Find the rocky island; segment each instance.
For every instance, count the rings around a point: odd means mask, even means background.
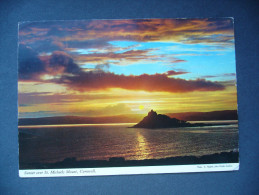
[[[167,128],[186,127],[196,127],[209,126],[213,126],[216,124],[202,123],[190,123],[186,121],[177,119],[175,118],[170,118],[169,116],[161,114],[157,114],[155,111],[151,110],[146,117],[145,117],[137,124],[130,128],[145,128],[150,129]],[[230,125],[229,123],[223,122],[221,123],[217,123],[217,125]]]
[[[161,114],[157,114],[155,111],[151,110],[146,117],[144,117],[142,121],[132,127],[135,128],[147,128],[151,129],[162,128],[183,127],[187,127],[198,126],[195,124],[196,125],[186,122],[188,121],[181,120],[174,118],[170,118],[169,116]]]

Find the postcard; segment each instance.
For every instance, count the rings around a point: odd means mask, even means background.
[[[185,19],[137,19],[103,20],[47,21],[19,22],[18,55],[18,87],[19,177],[27,177],[92,176],[111,175],[204,172],[229,171],[239,170],[238,127],[235,53],[233,18],[201,18]]]

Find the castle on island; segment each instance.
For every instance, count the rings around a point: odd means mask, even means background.
[[[148,114],[149,117],[156,117],[157,116],[157,112],[153,111],[153,109],[151,109],[151,110]]]

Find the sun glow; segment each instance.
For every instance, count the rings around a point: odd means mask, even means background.
[[[143,110],[144,108],[143,104],[142,106],[141,104],[139,107],[140,110]]]

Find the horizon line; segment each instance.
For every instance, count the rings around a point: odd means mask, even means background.
[[[78,126],[107,126],[105,125],[110,126],[114,126],[130,124],[137,124],[135,123],[96,123],[92,124],[59,124],[43,125],[21,125],[19,126],[18,124],[18,128],[22,129],[25,128],[36,128],[47,127],[45,128],[52,127],[63,127]]]
[[[92,116],[73,115],[62,115],[48,116],[32,117],[26,117],[20,118],[18,115],[18,120],[21,119],[31,119],[29,118],[36,119],[43,118],[60,117],[86,117],[91,118],[108,117],[120,116],[131,115],[143,115],[148,114],[148,112],[150,112],[149,110],[147,113],[133,113],[125,114],[109,115]],[[174,114],[191,113],[208,113],[212,112],[229,111],[235,111],[239,112],[238,111],[237,109],[232,110],[228,109],[226,110],[222,110],[206,111],[205,112],[199,111],[195,111],[179,112],[174,112],[176,113],[171,112],[161,113],[164,114]],[[156,110],[152,109],[150,110],[152,110],[158,113]]]

